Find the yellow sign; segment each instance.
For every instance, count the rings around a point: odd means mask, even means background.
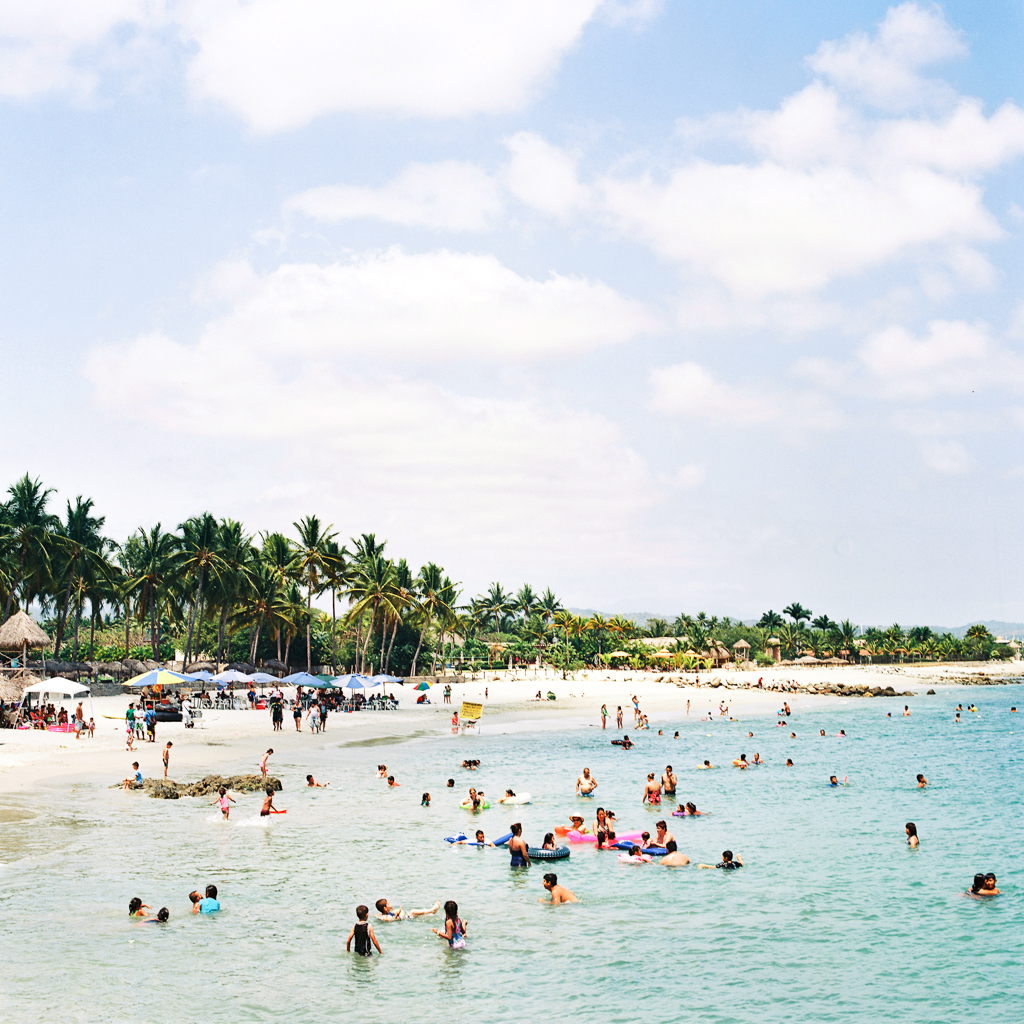
[[[459,717],[463,720],[478,720],[482,717],[483,705],[480,703],[476,703],[464,701],[463,700]]]

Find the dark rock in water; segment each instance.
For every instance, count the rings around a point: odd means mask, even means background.
[[[221,787],[233,792],[263,792],[270,786],[276,793],[284,788],[278,778],[269,776],[265,779],[258,775],[249,774],[226,777],[219,775],[209,775],[194,783],[178,783],[171,780],[160,779],[144,779],[142,786],[133,784],[128,788],[143,789],[153,798],[178,800],[181,796],[202,797],[216,795]],[[121,788],[124,783],[117,783],[109,788]]]
[[[929,689],[926,693],[926,695],[935,695],[936,691],[933,689]]]

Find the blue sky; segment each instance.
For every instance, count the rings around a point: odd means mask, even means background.
[[[413,563],[438,560],[473,593],[493,580],[549,586],[573,606],[750,615],[797,600],[835,618],[907,622],[1024,619],[1019,511],[1024,473],[1024,308],[1021,276],[1024,6],[1019,3],[659,3],[655,0],[293,2],[134,0],[17,0],[0,8],[0,252],[6,436],[22,440],[0,450],[2,480],[31,471],[67,497],[92,495],[115,536],[208,509],[257,529],[283,529],[313,511],[346,536],[373,530]]]

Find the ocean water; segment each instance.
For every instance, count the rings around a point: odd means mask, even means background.
[[[732,722],[665,717],[628,752],[610,746],[611,733],[592,727],[533,730],[527,722],[483,729],[481,737],[428,736],[310,749],[306,758],[273,759],[286,788],[274,801],[289,813],[261,822],[257,795],[241,795],[226,824],[206,800],[167,802],[105,788],[109,779],[60,780],[0,802],[0,933],[3,939],[0,1020],[22,1022],[450,1021],[563,1017],[605,1021],[792,1022],[1020,1022],[1022,1014],[1021,753],[1024,689],[1012,686],[951,689],[913,701],[913,716],[901,718],[902,700],[857,700],[799,708],[784,730],[767,714]],[[590,819],[597,803],[615,810],[621,831],[652,827],[661,813],[640,806],[646,774],[672,763],[679,777],[678,797],[710,812],[701,818],[668,818],[680,848],[695,862],[716,863],[725,847],[741,855],[747,867],[731,872],[626,865],[614,854],[574,845],[570,860],[511,871],[505,850],[449,847],[442,837],[480,826],[493,839],[519,819],[532,846],[576,810]],[[430,932],[444,917],[374,925],[385,955],[366,959],[344,953],[356,906],[383,897],[409,908],[454,898],[468,927],[467,949],[453,952]],[[470,814],[457,806],[471,783],[496,798],[507,786],[534,797],[528,806]],[[552,870],[582,898],[578,905],[541,905],[543,871]],[[211,917],[192,917],[186,894],[210,882],[218,884],[223,911]],[[168,926],[142,925],[127,918],[127,902],[135,896],[172,912]],[[962,895],[976,871],[996,871],[1003,895],[985,902]],[[574,781],[585,764],[600,781],[597,801],[575,798]],[[403,786],[390,792],[373,774],[384,761]],[[741,772],[730,761],[757,751],[767,765]],[[982,710],[953,725],[953,706],[974,700]],[[306,772],[333,783],[326,791],[302,788]],[[906,847],[905,822],[917,822],[922,846]],[[455,767],[467,756],[483,761],[474,774]],[[836,790],[826,786],[832,773],[848,784]],[[931,781],[924,791],[915,788],[918,771]],[[723,768],[698,772],[704,757]]]

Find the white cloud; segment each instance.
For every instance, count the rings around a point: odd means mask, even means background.
[[[189,69],[189,79],[197,97],[224,105],[260,133],[296,128],[320,116],[339,111],[369,111],[428,117],[451,117],[516,110],[525,105],[575,42],[599,5],[599,0],[561,0],[556,5],[543,0],[435,0],[431,3],[410,3],[406,0],[307,0],[299,5],[282,0],[205,0],[187,5],[183,22],[198,50]]]
[[[84,98],[95,88],[100,71],[107,63],[99,49],[105,44],[115,46],[110,34],[120,26],[156,25],[160,22],[163,3],[158,0],[5,0],[0,6],[0,95],[21,99],[48,92],[68,92]]]
[[[909,2],[889,9],[874,38],[862,33],[853,34],[842,40],[823,43],[808,62],[813,70],[842,88],[856,92],[869,102],[883,109],[896,109],[944,98],[949,94],[948,87],[921,77],[917,72],[922,67],[962,55],[966,49],[958,33],[948,24],[940,8]]]
[[[409,165],[391,182],[381,187],[327,186],[310,189],[289,199],[284,208],[323,222],[334,223],[347,219],[372,217],[396,224],[460,231],[480,231],[492,226],[504,209],[504,197],[490,176],[474,164],[455,161],[445,161],[432,164],[413,163]]]
[[[941,474],[954,475],[963,474],[972,468],[973,463],[966,449],[962,443],[954,440],[937,440],[921,444],[920,452],[924,465],[929,469]]]
[[[334,365],[296,360],[285,377],[254,347],[242,358],[210,362],[210,353],[160,336],[137,340],[125,353],[97,352],[86,368],[93,385],[94,414],[109,422],[129,422],[142,450],[207,448],[210,442],[231,453],[230,470],[213,473],[202,500],[205,506],[233,508],[236,516],[254,501],[252,482],[259,481],[260,520],[292,522],[312,500],[346,530],[373,521],[398,545],[411,543],[434,558],[457,552],[461,566],[482,558],[492,570],[526,550],[532,563],[543,553],[556,566],[593,555],[594,546],[618,548],[631,531],[631,523],[658,498],[642,459],[624,443],[618,428],[602,416],[549,407],[533,401],[482,399],[427,382],[375,375],[355,376]],[[198,382],[222,384],[218,401]],[[146,394],[146,403],[124,402],[124,394]],[[156,421],[149,411],[156,406],[163,411]]]
[[[1024,370],[1020,357],[993,339],[987,325],[937,320],[929,323],[926,333],[919,338],[902,326],[891,326],[869,337],[857,352],[860,360],[885,395],[918,400],[942,394],[963,394],[993,388],[1020,388]]]
[[[695,362],[685,362],[651,371],[652,404],[655,409],[670,414],[728,427],[750,427],[777,423],[808,429],[833,430],[842,424],[842,415],[821,396],[810,392],[786,394],[767,387],[755,388],[745,384],[735,385],[721,382]]]
[[[243,360],[254,351],[272,357],[376,361],[398,355],[430,362],[456,358],[523,360],[575,353],[620,341],[661,325],[641,304],[625,299],[604,283],[552,274],[544,282],[522,277],[491,256],[438,251],[414,256],[395,249],[329,265],[285,263],[270,273],[257,274],[246,261],[228,263],[213,273],[204,294],[230,303],[229,312],[205,325],[197,347],[198,368],[208,361]],[[131,359],[133,351],[154,344],[142,339],[116,351],[116,358]]]
[[[553,145],[534,133],[522,131],[505,140],[513,156],[505,172],[505,180],[510,191],[523,202],[545,213],[558,217],[564,217],[587,206],[589,202],[589,190],[579,182],[577,171],[578,157]]]

